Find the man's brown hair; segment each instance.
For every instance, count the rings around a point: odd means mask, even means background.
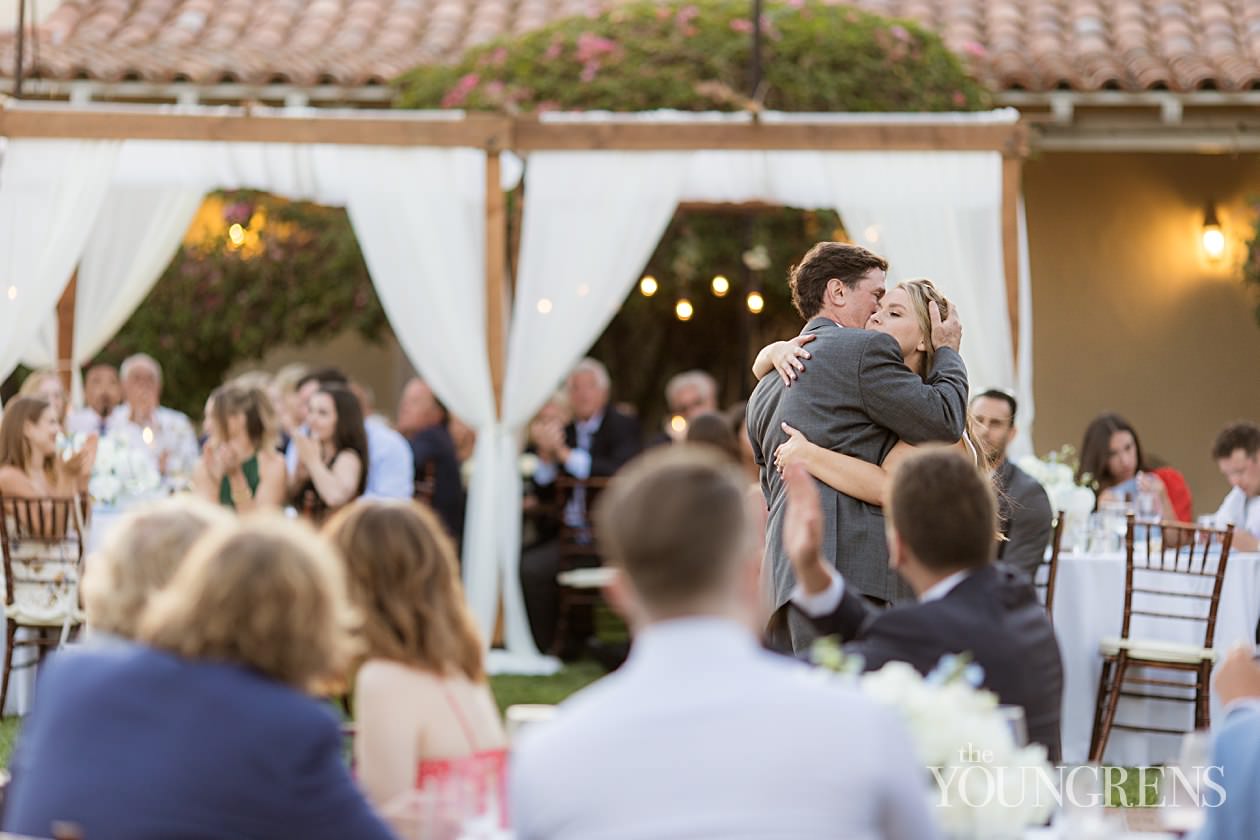
[[[831,279],[838,279],[853,289],[872,268],[887,272],[888,264],[886,260],[863,247],[847,243],[824,241],[816,244],[790,272],[789,281],[793,303],[801,317],[808,321],[821,311],[827,285]]]
[[[1239,421],[1228,425],[1218,434],[1213,446],[1212,455],[1214,460],[1228,459],[1235,450],[1242,449],[1248,457],[1254,457],[1260,450],[1260,425],[1247,421]]]
[[[980,567],[992,561],[998,544],[993,537],[998,531],[993,484],[983,476],[971,461],[952,448],[930,447],[908,456],[897,467],[893,475],[887,512],[893,527],[923,566],[938,572]]]
[[[683,609],[708,595],[718,592],[730,578],[736,559],[747,545],[748,531],[743,502],[743,484],[737,470],[718,453],[699,446],[684,444],[660,448],[636,459],[617,475],[600,498],[594,515],[599,546],[612,565],[626,574],[638,595],[651,611],[668,612]]]

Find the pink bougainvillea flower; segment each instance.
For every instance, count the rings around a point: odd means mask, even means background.
[[[580,81],[587,83],[592,82],[595,78],[600,68],[599,61],[589,61],[584,65],[580,74]]]
[[[729,25],[732,31],[745,34],[752,32],[754,27],[751,21],[741,18],[732,19]]]
[[[984,58],[987,54],[987,49],[981,44],[974,41],[968,41],[962,45],[963,52],[972,57],[979,58]]]
[[[485,91],[487,95],[494,98],[499,98],[503,93],[506,85],[501,81],[495,80],[487,83],[485,87]]]
[[[579,62],[588,63],[615,50],[617,46],[615,42],[590,32],[584,32],[578,37],[576,55]]]
[[[890,34],[899,41],[908,42],[911,37],[909,32],[903,27],[899,25],[894,25],[889,30]]]
[[[788,0],[787,5],[791,8],[798,10],[802,9],[805,5],[805,0]]]
[[[492,66],[501,66],[506,63],[508,56],[508,50],[504,47],[497,47],[490,55],[490,62]]]
[[[557,59],[563,54],[564,45],[562,41],[557,39],[551,42],[544,54],[544,58],[550,61]]]
[[[656,16],[658,20],[664,20],[670,18],[673,14],[672,10],[667,6],[662,5],[656,9]]]
[[[690,23],[700,15],[700,11],[696,5],[689,5],[680,8],[676,16],[676,23],[680,29],[686,28]]]
[[[535,108],[536,112],[541,113],[560,110],[560,104],[553,100],[545,100],[538,103]]]
[[[962,91],[954,91],[952,96],[953,104],[957,107],[964,107],[967,103],[967,99],[965,95]]]
[[[464,104],[468,97],[481,81],[478,73],[469,73],[458,80],[454,87],[444,96],[441,102],[441,108],[457,108]]]

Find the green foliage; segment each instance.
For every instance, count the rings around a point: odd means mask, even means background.
[[[222,382],[228,369],[239,360],[258,359],[274,347],[329,339],[350,328],[377,342],[387,333],[387,321],[373,288],[357,242],[344,210],[288,201],[264,194],[241,192],[225,196],[223,218],[195,243],[186,242],[155,287],[100,357],[115,364],[133,352],[148,352],[164,364],[163,403],[199,418],[207,395]],[[246,237],[241,245],[232,243],[228,225],[235,220],[242,224]]]
[[[663,386],[668,377],[685,369],[704,369],[717,377],[724,405],[745,398],[752,386],[750,367],[756,350],[769,341],[789,337],[800,331],[801,321],[791,304],[786,278],[789,270],[817,240],[846,238],[836,212],[781,208],[742,213],[718,210],[681,210],[671,222],[644,272],[658,279],[660,289],[653,297],[645,297],[635,289],[590,353],[610,367],[617,401],[634,404],[649,434],[663,422]],[[673,307],[682,296],[694,303],[695,315],[688,323],[676,320]],[[764,295],[766,309],[759,315],[751,315],[746,308],[746,294],[754,288]],[[723,298],[714,297],[710,289],[711,278],[719,273],[730,279],[731,291]],[[745,253],[759,245],[764,251],[764,267],[753,273],[744,262]]]
[[[417,67],[399,79],[402,108],[452,108],[514,112],[602,109],[628,111],[664,109],[729,111],[744,108],[749,87],[752,24],[748,0],[699,0],[689,3],[640,2],[615,8],[598,18],[570,18],[521,36],[501,39],[472,50],[454,65]],[[763,91],[758,98],[768,109],[788,111],[929,111],[974,110],[990,107],[990,97],[936,35],[909,21],[890,20],[823,0],[767,2],[763,16]]]
[[[1260,222],[1258,222],[1246,247],[1246,255],[1243,267],[1243,277],[1245,285],[1251,288],[1260,301]],[[1252,209],[1260,215],[1260,199],[1252,201]],[[1255,310],[1256,324],[1260,324],[1260,302],[1258,302]]]

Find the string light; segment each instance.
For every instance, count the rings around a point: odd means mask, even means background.
[[[234,246],[239,247],[245,242],[245,231],[242,225],[238,223],[234,223],[229,227],[228,234],[230,240]]]
[[[694,314],[694,306],[688,299],[682,298],[676,304],[675,309],[676,317],[681,321],[685,322],[690,320]]]
[[[758,291],[749,291],[746,300],[746,304],[749,311],[754,315],[759,314],[764,310],[765,302],[763,295]]]
[[[673,432],[680,435],[686,432],[688,425],[686,419],[682,415],[674,415],[670,421],[670,426]]]
[[[721,298],[725,297],[730,290],[730,282],[724,275],[715,275],[711,282],[711,289],[714,296]]]
[[[659,288],[658,281],[652,276],[648,275],[643,277],[640,282],[639,287],[640,293],[646,297],[651,297],[656,294]]]
[[[545,315],[550,313],[552,310],[552,302],[546,298],[541,298],[537,304],[537,311],[541,314]]]

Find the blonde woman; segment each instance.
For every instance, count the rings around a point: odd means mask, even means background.
[[[916,447],[899,441],[879,465],[813,444],[799,431],[785,423],[782,428],[789,438],[774,453],[774,464],[781,472],[792,463],[801,463],[812,476],[842,493],[873,505],[881,506],[890,471]],[[867,329],[888,334],[898,342],[906,366],[926,380],[931,373],[935,352],[931,342],[931,304],[937,304],[942,321],[949,317],[950,305],[929,279],[914,279],[901,282],[884,296],[866,325]],[[803,348],[814,336],[803,336],[787,341],[776,342],[762,349],[753,365],[758,379],[776,370],[786,383],[804,373],[809,353]],[[969,434],[955,445],[970,457],[983,472],[987,466]]]
[[[357,790],[342,759],[338,718],[306,692],[310,686],[342,672],[356,653],[350,630],[357,622],[346,595],[343,568],[331,548],[305,527],[279,516],[255,515],[213,529],[197,542],[167,587],[149,601],[136,632],[141,645],[82,646],[54,654],[43,667],[35,710],[22,733],[4,815],[4,831],[49,837],[53,821],[76,823],[85,837],[168,838],[172,837],[299,838],[306,840],[383,840],[393,837]]]
[[[283,505],[287,491],[287,476],[283,456],[276,450],[276,421],[272,404],[265,391],[237,380],[222,386],[212,393],[206,405],[209,436],[193,474],[193,492],[201,498],[244,512],[260,509],[279,509]]]
[[[362,615],[366,654],[355,681],[356,741],[356,773],[370,801],[380,808],[410,790],[453,780],[470,785],[484,797],[501,796],[506,767],[506,737],[484,673],[483,647],[462,593],[453,546],[433,512],[412,502],[362,500],[338,513],[325,527],[325,536],[340,550],[349,571],[351,598]]]
[[[126,515],[110,533],[101,551],[86,565],[82,584],[84,601],[91,638],[95,641],[135,640],[140,617],[150,599],[169,582],[181,566],[193,544],[210,529],[231,525],[230,515],[213,505],[189,496],[181,496],[152,503]]]

